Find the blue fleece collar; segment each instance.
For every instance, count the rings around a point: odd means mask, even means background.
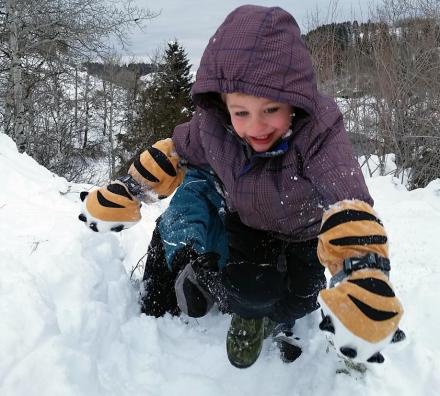
[[[279,140],[275,146],[268,151],[262,152],[255,152],[249,144],[249,143],[240,137],[235,130],[232,125],[227,125],[226,130],[238,139],[242,146],[245,153],[247,159],[245,165],[241,171],[239,176],[246,174],[255,164],[258,158],[270,158],[280,156],[286,153],[288,149],[288,141],[292,134],[292,131],[290,130],[281,138]]]

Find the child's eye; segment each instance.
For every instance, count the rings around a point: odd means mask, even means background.
[[[244,117],[248,115],[248,112],[246,111],[238,111],[234,113],[235,116],[240,117]]]
[[[272,107],[265,110],[265,112],[269,114],[271,114],[277,112],[279,109],[279,107]]]

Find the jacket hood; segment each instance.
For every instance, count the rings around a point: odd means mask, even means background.
[[[304,110],[311,115],[315,112],[316,83],[310,54],[302,39],[299,27],[292,15],[278,7],[266,7],[251,5],[246,5],[237,8],[229,14],[211,38],[203,54],[192,91],[194,103],[203,108],[209,108],[218,103],[219,98],[211,93],[227,93],[238,92],[286,103]]]

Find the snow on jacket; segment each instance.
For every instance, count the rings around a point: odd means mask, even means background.
[[[345,130],[341,113],[334,100],[318,93],[310,55],[302,40],[297,23],[291,15],[279,7],[240,6],[229,15],[210,40],[201,60],[192,92],[197,109],[191,121],[176,127],[172,138],[178,153],[192,165],[211,167],[223,185],[224,195],[228,208],[232,211],[237,211],[243,223],[254,228],[283,234],[291,240],[306,240],[317,236],[324,208],[343,199],[357,199],[373,204]],[[292,121],[292,133],[284,144],[285,149],[269,153],[266,157],[260,153],[252,153],[244,142],[232,131],[227,113],[222,108],[219,93],[239,92],[290,104],[295,108],[295,115]]]

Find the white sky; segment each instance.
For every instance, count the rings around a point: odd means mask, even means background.
[[[275,1],[253,0],[249,2],[234,0],[213,1],[207,0],[164,0],[160,1],[140,0],[133,0],[137,5],[155,11],[162,11],[159,17],[147,22],[143,31],[135,30],[131,38],[131,47],[124,55],[132,55],[144,59],[154,55],[158,49],[163,49],[168,41],[176,38],[184,47],[192,64],[196,68],[206,45],[210,37],[225,18],[227,14],[240,5],[251,3],[268,6],[280,6],[292,14],[298,22],[303,32],[307,31],[318,14],[320,24],[348,20],[367,20],[370,1],[360,0],[302,0],[281,0]]]

